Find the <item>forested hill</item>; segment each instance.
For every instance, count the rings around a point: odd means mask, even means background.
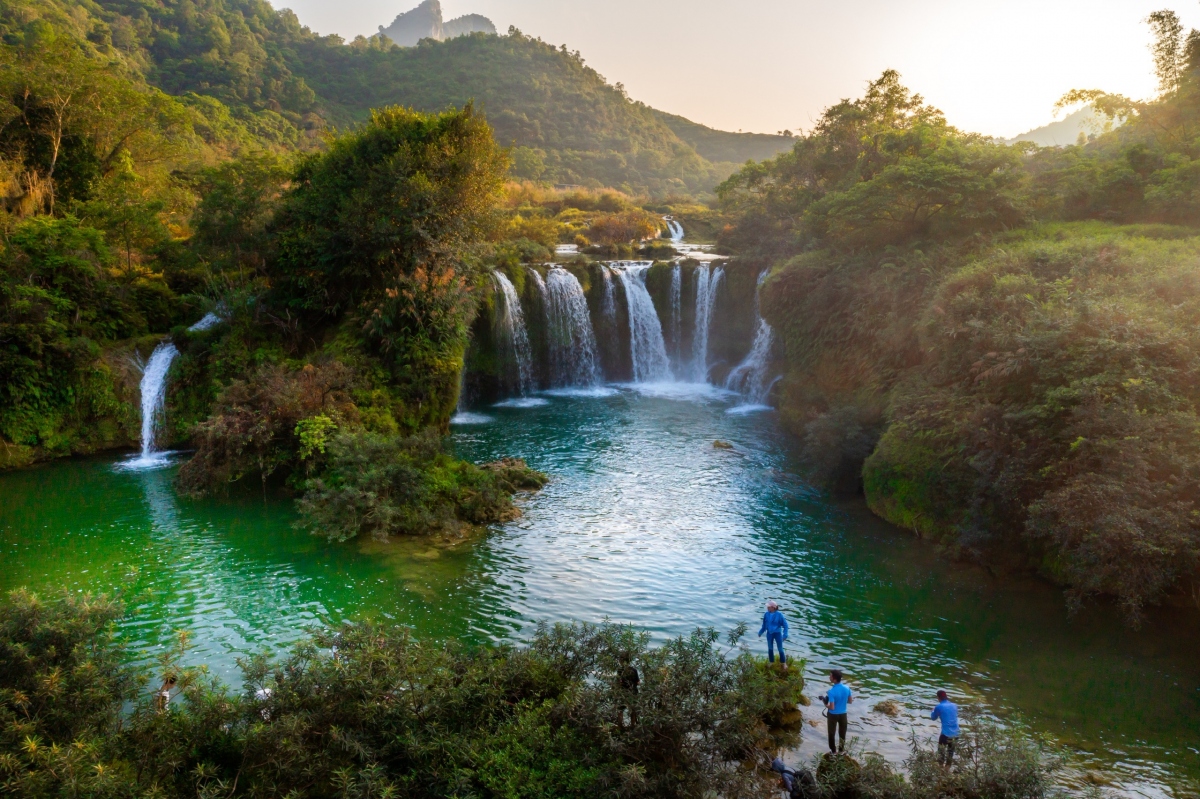
[[[691,121],[683,117],[655,110],[654,114],[681,139],[690,145],[703,157],[714,162],[733,162],[741,164],[748,160],[761,161],[770,159],[790,149],[796,141],[787,130],[780,135],[721,131]]]
[[[403,49],[377,37],[346,42],[338,36],[322,36],[301,25],[292,11],[278,11],[262,0],[98,0],[8,0],[0,5],[0,33],[10,48],[63,33],[91,41],[99,55],[121,64],[132,74],[198,110],[217,128],[241,125],[259,143],[287,149],[314,145],[324,127],[343,127],[366,120],[370,109],[393,103],[433,112],[472,101],[485,112],[501,144],[515,147],[515,176],[559,183],[614,186],[659,193],[706,190],[733,171],[733,164],[773,155],[787,139],[717,132],[658,112],[628,98],[619,84],[611,86],[577,54],[512,31],[506,36],[477,34]]]

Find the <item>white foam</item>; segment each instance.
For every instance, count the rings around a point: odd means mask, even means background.
[[[589,387],[574,387],[550,389],[539,392],[547,396],[555,397],[578,398],[600,398],[613,396],[619,393],[617,389],[609,386],[593,386]]]
[[[455,425],[474,425],[491,423],[495,418],[482,414],[470,412],[457,412],[450,420],[450,424]]]
[[[633,391],[646,396],[652,397],[687,401],[708,400],[725,400],[737,396],[732,392],[708,383],[690,382],[662,381],[658,382],[640,382],[619,384],[621,388]]]
[[[774,410],[773,406],[762,404],[742,404],[727,409],[725,413],[729,415],[747,415],[755,413],[765,412]]]
[[[177,452],[173,451],[160,451],[147,454],[138,454],[129,456],[128,458],[112,465],[115,471],[128,471],[133,472],[160,469],[171,465]]]
[[[549,400],[541,397],[516,397],[496,403],[491,407],[498,408],[530,408],[544,406],[549,404]]]

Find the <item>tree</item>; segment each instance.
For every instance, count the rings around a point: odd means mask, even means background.
[[[1158,79],[1160,93],[1167,94],[1178,89],[1183,72],[1186,67],[1185,60],[1186,55],[1183,26],[1175,12],[1167,9],[1151,13],[1146,21],[1150,26],[1154,35],[1154,41],[1150,46],[1155,65],[1155,73]]]

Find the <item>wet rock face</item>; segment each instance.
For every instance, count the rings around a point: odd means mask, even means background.
[[[469,14],[447,22],[443,21],[442,9],[439,0],[426,0],[417,7],[397,16],[387,28],[379,26],[380,35],[387,37],[400,46],[415,46],[421,40],[427,38],[439,41],[476,32],[495,34],[496,29],[493,23],[487,18],[477,14]]]

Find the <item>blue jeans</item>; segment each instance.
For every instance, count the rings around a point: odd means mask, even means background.
[[[769,661],[773,663],[775,659],[774,651],[777,646],[779,652],[780,662],[786,663],[786,655],[784,654],[782,632],[767,633],[768,653]]]

